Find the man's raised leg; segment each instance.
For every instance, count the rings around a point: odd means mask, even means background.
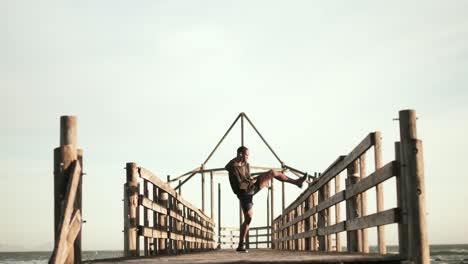
[[[270,180],[273,178],[283,182],[287,182],[291,184],[293,184],[301,188],[303,183],[307,177],[307,173],[302,177],[297,179],[293,179],[288,177],[288,176],[281,172],[273,170],[269,171],[259,175],[256,180],[260,180],[260,189],[264,187],[268,186]]]

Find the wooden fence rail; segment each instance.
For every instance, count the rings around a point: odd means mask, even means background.
[[[143,240],[143,250],[145,256],[153,255],[183,253],[208,250],[214,249],[214,221],[200,210],[180,196],[175,190],[147,169],[138,166],[134,163],[127,163],[126,169],[127,173],[127,181],[124,185],[124,256],[140,256],[140,236]],[[142,185],[142,193],[140,193],[140,185]]]
[[[395,142],[395,159],[382,166],[381,149],[381,137],[380,132],[369,133],[347,156],[341,156],[291,204],[273,222],[273,228],[272,247],[276,249],[299,250],[342,251],[340,232],[346,232],[346,251],[369,253],[369,248],[367,237],[367,228],[377,227],[379,254],[386,254],[384,226],[389,224],[398,223],[399,235],[399,254],[405,258],[418,263],[429,263],[428,247],[426,234],[424,178],[421,141],[416,139],[416,116],[413,110],[400,111],[400,142]],[[383,182],[396,176],[397,207],[384,210],[383,195]],[[366,191],[372,188],[376,188],[376,201],[377,213],[367,215],[367,200]],[[367,175],[366,170],[366,154],[373,148],[375,171]],[[346,170],[345,189],[340,189],[340,174]],[[346,218],[341,220],[340,207],[343,202],[346,207]],[[335,220],[331,216],[331,207],[335,207]]]
[[[262,226],[260,227],[250,227],[247,236],[245,243],[246,248],[250,249],[251,248],[269,248],[271,243],[271,227],[267,226]],[[220,229],[219,240],[221,245],[227,245],[233,248],[238,245],[239,237],[239,227],[221,227]]]

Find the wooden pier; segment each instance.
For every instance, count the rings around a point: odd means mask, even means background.
[[[246,245],[250,249],[248,253],[238,253],[232,249],[220,249],[225,245],[236,246],[238,239],[238,227],[222,227],[221,188],[218,184],[218,217],[217,222],[213,212],[215,194],[213,176],[225,174],[224,168],[207,169],[206,164],[238,120],[241,120],[241,144],[244,144],[244,118],[248,122],[280,163],[280,167],[250,166],[257,171],[251,174],[256,176],[263,171],[274,170],[288,171],[299,177],[305,173],[285,164],[269,145],[244,112],[240,113],[205,161],[199,167],[172,179],[168,175],[166,182],[150,171],[132,162],[126,164],[126,180],[124,184],[123,206],[124,216],[123,258],[87,261],[91,263],[303,263],[429,263],[429,249],[427,236],[423,155],[422,142],[417,138],[416,125],[416,114],[414,110],[404,110],[399,112],[400,140],[394,143],[394,159],[388,162],[382,160],[381,132],[371,132],[346,155],[340,155],[326,170],[311,177],[307,188],[289,205],[285,204],[283,183],[281,195],[283,209],[281,215],[274,215],[274,180],[269,183],[267,199],[267,222],[265,226],[253,227],[249,230]],[[56,154],[55,193],[56,216],[55,220],[56,244],[51,263],[80,263],[81,201],[82,151],[76,148],[76,119],[62,116],[62,120],[74,120],[61,127],[61,139],[71,135],[73,140],[61,140],[61,150],[70,149],[70,157]],[[182,186],[196,175],[200,175],[202,208],[197,208],[182,197]],[[398,224],[398,253],[388,255],[384,225]],[[395,177],[396,185],[390,191],[396,194],[396,207],[384,210],[383,182]],[[368,228],[377,228],[378,253],[369,253]],[[205,173],[210,175],[210,198],[211,216],[205,214]],[[368,214],[367,209],[368,199],[375,199],[377,213]],[[365,192],[375,187],[375,197],[368,197]],[[367,160],[373,160],[373,169],[369,174]],[[342,175],[346,177],[344,186],[340,184]],[[340,208],[345,208],[346,215],[341,215]],[[239,217],[240,223],[243,216],[241,212]],[[346,244],[341,242],[346,237]]]

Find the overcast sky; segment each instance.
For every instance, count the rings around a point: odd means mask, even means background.
[[[416,109],[418,116],[418,133],[424,144],[429,237],[430,243],[467,243],[468,229],[459,223],[468,222],[466,206],[468,179],[463,165],[468,155],[468,2],[462,1],[282,1],[40,1],[2,0],[0,4],[0,147],[0,213],[0,244],[11,250],[51,249],[53,238],[53,149],[59,145],[59,116],[78,115],[79,146],[84,149],[84,192],[83,217],[88,221],[83,227],[83,249],[123,249],[122,186],[125,180],[124,163],[133,161],[165,178],[168,174],[174,176],[190,170],[202,163],[239,112],[246,112],[285,163],[309,172],[323,171],[339,155],[346,154],[371,131],[382,131],[385,164],[393,159],[393,142],[398,140],[398,122],[393,120],[401,109]],[[251,165],[279,166],[251,129],[247,129],[246,144],[251,150]],[[215,182],[223,185],[223,225],[238,225],[236,201],[225,178],[217,177]],[[237,126],[207,166],[222,168],[233,155],[240,143],[239,130]],[[266,224],[266,190],[255,197],[254,227]],[[184,197],[201,207],[199,179],[195,178],[183,190]],[[385,207],[395,207],[394,182],[385,184]],[[387,229],[387,244],[398,243],[394,226]],[[286,196],[288,205],[301,191],[289,185]],[[375,191],[368,194],[370,212],[375,209]],[[276,216],[282,211],[279,194],[275,200]],[[374,229],[369,238],[372,245],[377,240]]]

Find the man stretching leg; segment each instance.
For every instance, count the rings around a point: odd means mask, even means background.
[[[270,180],[273,178],[283,182],[287,182],[295,185],[301,188],[303,183],[307,177],[307,172],[302,178],[296,179],[292,179],[280,172],[273,170],[260,174],[257,178],[253,179],[250,174],[250,167],[247,161],[249,157],[249,150],[244,146],[242,146],[237,149],[237,156],[228,163],[225,168],[229,173],[229,180],[233,191],[237,196],[240,201],[241,206],[244,216],[244,221],[241,226],[238,246],[237,251],[242,252],[247,252],[244,243],[253,215],[253,203],[252,199],[255,194],[268,185]]]

